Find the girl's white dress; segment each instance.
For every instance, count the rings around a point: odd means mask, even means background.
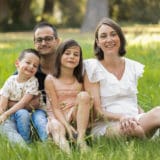
[[[115,75],[111,73],[105,68],[103,66],[97,59],[89,59],[84,61],[84,67],[87,74],[90,82],[99,82],[100,84],[100,91],[101,105],[104,111],[106,111],[114,113],[121,113],[127,116],[137,116],[138,114],[138,110],[137,95],[138,91],[137,88],[137,84],[139,77],[141,77],[144,71],[144,67],[145,66],[140,63],[133,60],[127,59],[129,58],[124,58],[125,62],[125,69],[122,78],[118,80]],[[113,124],[113,122],[109,122],[99,121],[94,126],[92,133],[96,135],[104,135],[106,131],[107,126]]]

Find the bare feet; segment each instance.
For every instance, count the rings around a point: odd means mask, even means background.
[[[86,153],[90,151],[90,147],[88,146],[84,140],[83,141],[79,141],[78,140],[77,145],[82,153]]]
[[[70,154],[71,154],[71,151],[68,141],[64,142],[61,142],[59,145],[60,149],[62,149],[65,153]]]

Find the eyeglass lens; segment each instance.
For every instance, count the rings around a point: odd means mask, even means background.
[[[36,38],[35,41],[37,43],[42,43],[43,41],[43,40],[48,43],[52,41],[54,41],[52,40],[56,38],[53,36],[45,36],[47,37],[42,37],[44,38],[40,37]]]

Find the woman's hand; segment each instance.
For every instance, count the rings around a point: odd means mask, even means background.
[[[124,116],[120,119],[120,129],[123,131],[121,132],[127,135],[132,135],[132,134],[136,128],[139,124],[139,123],[134,117]]]

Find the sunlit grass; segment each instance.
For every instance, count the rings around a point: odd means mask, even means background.
[[[8,44],[4,43],[1,43],[0,45],[0,49],[9,48],[13,47],[12,46]]]
[[[92,151],[82,154],[77,150],[73,150],[73,152],[71,155],[67,155],[59,150],[52,142],[47,142],[43,143],[39,142],[34,143],[27,148],[23,148],[15,145],[15,146],[10,144],[5,140],[3,140],[0,138],[2,141],[0,148],[0,159],[3,160],[9,159],[16,160],[70,160],[88,160],[86,159],[93,160],[136,160],[152,160],[150,159],[159,160],[160,158],[160,151],[159,153],[160,140],[158,139],[150,141],[151,140],[126,139],[124,138],[120,139],[116,139],[102,138],[98,140],[94,140],[92,148]]]
[[[146,34],[147,33],[151,34],[154,33],[158,33],[159,35],[160,31],[160,24],[149,24],[145,25],[139,24],[129,24],[131,25],[126,24],[128,25],[123,25],[123,26],[122,28],[125,33],[132,33],[137,34],[137,35],[142,33]]]
[[[154,34],[156,33],[152,34],[143,34],[145,33],[137,35],[132,34],[128,34],[126,37],[128,41],[129,45],[141,45],[146,46],[152,43],[153,44],[154,42],[154,46],[156,42],[157,46],[159,42],[160,44],[160,34]]]

